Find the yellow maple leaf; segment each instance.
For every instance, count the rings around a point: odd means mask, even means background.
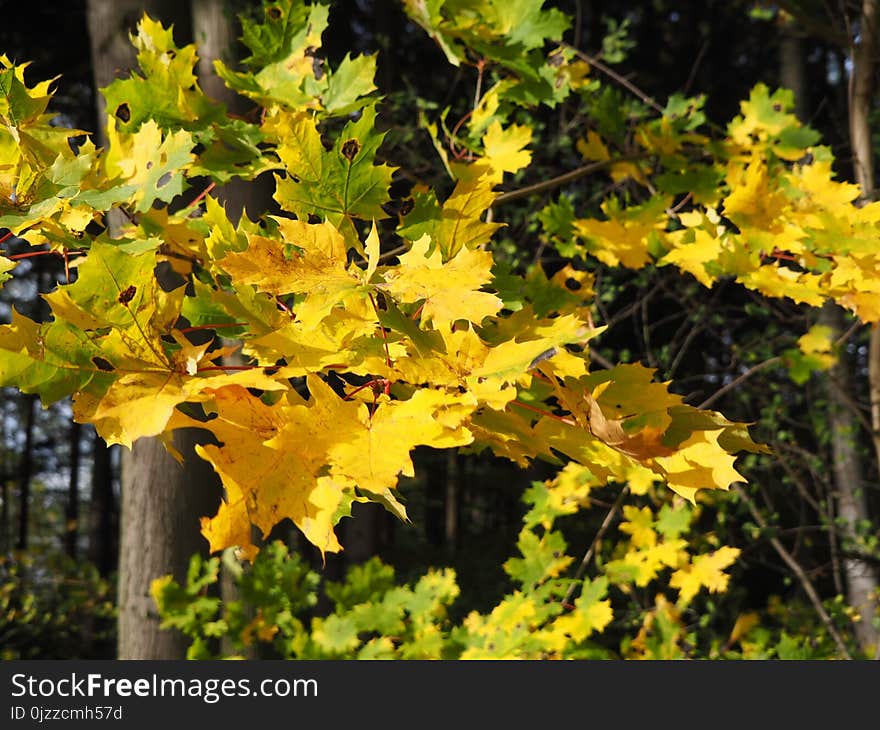
[[[585,160],[592,161],[606,161],[610,159],[610,153],[607,147],[598,134],[594,130],[589,130],[585,139],[578,140],[576,144],[577,149]]]
[[[365,251],[367,258],[367,267],[363,275],[363,279],[364,283],[369,283],[377,269],[380,257],[380,241],[375,219],[373,220],[371,230],[367,237],[365,244]]]
[[[799,348],[804,354],[813,356],[822,369],[826,369],[832,366],[836,360],[834,353],[833,329],[825,325],[814,325],[805,334],[798,338],[797,342]]]
[[[831,160],[818,160],[808,165],[796,166],[792,176],[792,181],[797,185],[798,189],[807,193],[809,197],[798,202],[801,209],[807,201],[819,210],[837,215],[848,216],[853,210],[853,202],[860,196],[860,189],[858,185],[833,180],[834,173],[831,168]]]
[[[482,162],[469,166],[468,173],[463,175],[461,166],[454,168],[460,177],[452,193],[443,204],[440,219],[432,224],[428,232],[446,260],[453,257],[463,248],[475,249],[489,242],[492,236],[503,224],[483,221],[483,216],[492,205],[498,195],[493,189],[496,183],[492,170],[488,164]]]
[[[813,306],[821,306],[827,295],[823,292],[822,277],[806,272],[800,272],[784,267],[772,264],[768,264],[738,277],[739,281],[748,287],[774,297],[787,297],[798,303],[804,303]]]
[[[608,220],[588,219],[576,219],[573,224],[576,233],[588,242],[589,252],[606,265],[613,266],[621,265],[635,269],[641,268],[651,261],[651,256],[648,250],[649,238],[654,231],[659,231],[666,227],[667,221],[665,209],[669,205],[667,200],[658,199],[652,203],[625,211],[616,210],[606,201],[601,206]]]
[[[607,590],[607,579],[599,578],[593,581],[585,580],[581,595],[574,601],[574,609],[570,612],[558,617],[540,633],[539,637],[553,651],[561,651],[568,642],[581,642],[593,633],[601,633],[614,618],[610,600],[601,598]]]
[[[294,293],[305,294],[304,300],[296,306],[297,317],[308,327],[314,327],[329,314],[331,309],[362,288],[363,272],[356,267],[350,271],[347,264],[347,247],[343,237],[331,222],[312,224],[297,220],[277,218],[284,243],[256,234],[248,234],[248,249],[240,253],[231,252],[218,262],[219,266],[232,276],[234,283],[255,285],[259,290],[275,295]],[[296,248],[292,251],[286,251],[285,244]],[[369,243],[375,247],[372,238]]]
[[[636,586],[645,587],[666,567],[678,567],[682,562],[687,560],[687,542],[679,538],[665,539],[654,544],[639,548],[630,548],[619,561],[610,561],[607,567],[612,573],[617,565],[626,568],[624,575],[629,576],[632,569],[632,579]]]
[[[726,546],[709,554],[694,557],[690,564],[679,569],[670,577],[670,587],[679,589],[678,605],[682,606],[688,604],[701,588],[705,587],[709,591],[715,593],[722,592],[727,589],[730,576],[722,571],[733,563],[740,554],[740,549]]]
[[[83,391],[74,395],[74,419],[82,423],[92,423],[108,444],[120,444],[130,448],[138,438],[158,435],[164,432],[176,406],[185,402],[202,402],[213,399],[217,390],[233,386],[251,387],[269,391],[286,390],[288,386],[273,377],[266,376],[261,368],[205,376],[179,372],[160,371],[125,373],[114,382],[100,397]]]
[[[327,423],[332,425],[334,442],[328,445],[327,454],[331,475],[349,480],[360,489],[387,500],[393,500],[391,490],[396,486],[399,475],[414,476],[410,452],[417,446],[448,448],[469,444],[473,439],[472,433],[463,425],[476,405],[472,399],[435,390],[420,389],[407,401],[393,401],[383,396],[372,414],[365,404],[358,404],[354,423],[342,424],[344,438],[339,436],[340,419],[333,412],[329,413]],[[333,402],[344,403],[316,378],[309,378],[310,391],[317,398],[332,398]],[[302,438],[295,429],[284,431],[294,438]],[[321,396],[322,389],[328,391]]]
[[[348,422],[354,421],[360,404],[345,402],[333,395],[341,405],[339,409],[327,410],[317,398],[305,404],[293,391],[270,407],[241,387],[228,387],[216,393],[213,403],[217,416],[209,422],[196,424],[211,429],[222,445],[197,446],[197,453],[211,463],[221,478],[226,494],[216,516],[202,519],[202,532],[209,541],[211,552],[238,545],[248,556],[256,553],[250,537],[251,525],[255,526],[266,536],[281,519],[290,518],[312,544],[324,552],[338,552],[341,547],[333,531],[333,520],[346,497],[350,500],[353,485],[324,474],[329,444],[333,442],[336,423],[326,420],[327,416],[350,411]],[[300,439],[276,439],[284,428],[301,430]]]
[[[385,271],[385,284],[379,286],[400,302],[411,303],[423,300],[422,320],[432,322],[435,329],[448,328],[457,320],[462,319],[479,324],[486,317],[495,315],[504,305],[496,295],[479,290],[492,280],[491,270],[493,258],[489,252],[477,249],[463,248],[445,262],[439,249],[435,248],[430,253],[431,241],[426,234],[412,244],[410,251],[400,256],[400,265]]]
[[[573,514],[584,505],[588,504],[590,491],[599,485],[597,479],[588,468],[574,462],[569,462],[557,474],[553,479],[547,482],[548,492],[548,502],[554,512],[561,514]],[[544,524],[546,529],[550,529],[550,522]]]
[[[530,658],[529,646],[534,647],[535,641],[534,628],[543,622],[544,610],[534,595],[516,591],[502,598],[489,615],[482,615],[473,610],[462,623],[468,634],[468,646],[459,658],[465,660],[492,659],[523,659]]]
[[[706,270],[706,264],[716,262],[723,248],[722,239],[718,237],[714,237],[708,232],[701,228],[676,231],[668,235],[667,239],[674,247],[658,261],[658,265],[675,264],[682,270],[691,274],[704,286],[711,288],[715,277]]]
[[[515,333],[519,336],[498,342],[489,349],[482,364],[473,370],[471,382],[483,380],[500,383],[518,383],[526,385],[531,381],[531,371],[538,363],[560,377],[583,374],[586,364],[583,358],[574,358],[562,347],[567,344],[583,344],[602,330],[590,327],[576,315],[565,315],[552,319],[536,319],[529,309],[523,309],[502,323],[493,336],[502,337],[509,334],[511,320],[520,320],[524,327]],[[526,322],[525,317],[530,317],[530,321]]]
[[[781,191],[772,187],[766,163],[763,158],[755,157],[744,170],[734,166],[728,174],[728,183],[732,191],[723,201],[725,214],[740,227],[747,225],[766,230],[776,230],[783,218],[783,211],[789,201]]]
[[[620,524],[619,529],[623,532],[630,535],[632,545],[636,547],[651,547],[657,543],[657,534],[653,528],[654,519],[652,510],[648,507],[639,508],[632,505],[624,505],[623,510],[624,521]]]
[[[713,488],[728,489],[731,483],[747,481],[734,468],[735,456],[724,450],[717,442],[722,431],[695,431],[669,455],[655,457],[654,462],[670,488],[693,503],[698,490],[704,488]]]
[[[426,381],[442,387],[456,387],[465,385],[465,379],[483,363],[490,348],[471,327],[454,329],[440,329],[439,334],[442,344],[442,348],[420,351],[417,344],[408,339],[405,344],[406,352],[394,358],[394,368],[401,378],[408,382]]]
[[[592,273],[574,268],[571,263],[567,263],[553,275],[550,281],[559,287],[575,295],[584,304],[592,303],[595,295],[593,287],[595,279]]]
[[[482,139],[484,147],[484,159],[492,169],[492,176],[496,182],[502,182],[504,172],[515,173],[527,166],[531,161],[531,151],[524,148],[531,142],[532,134],[531,127],[524,125],[512,125],[503,129],[499,121],[495,120],[489,126]]]

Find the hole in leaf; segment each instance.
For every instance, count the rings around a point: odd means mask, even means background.
[[[265,9],[266,15],[272,20],[276,21],[281,19],[282,15],[281,9],[277,6],[271,6]]]
[[[91,358],[91,362],[100,370],[107,372],[114,370],[114,367],[110,362],[103,358],[99,356],[95,356]]]
[[[81,146],[85,143],[87,139],[87,135],[74,135],[67,138],[67,143],[73,153],[77,155]]]
[[[170,182],[172,178],[172,174],[170,172],[166,172],[161,176],[157,182],[157,188],[161,188],[165,186]]]
[[[127,103],[121,103],[117,108],[115,112],[115,116],[121,121],[125,123],[129,122],[131,118],[131,114],[130,109]]]
[[[312,62],[312,66],[313,74],[316,80],[321,80],[324,74],[323,67],[323,60],[319,58],[315,57]]]
[[[341,149],[342,155],[350,162],[352,162],[359,152],[361,148],[360,143],[355,139],[350,139],[343,143]]]
[[[163,291],[169,292],[185,284],[190,284],[190,282],[174,270],[168,261],[160,261],[154,269],[155,277]],[[191,294],[188,290],[187,296],[194,296],[194,292]]]

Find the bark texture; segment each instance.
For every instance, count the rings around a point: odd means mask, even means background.
[[[179,582],[185,582],[189,556],[206,550],[207,544],[199,531],[199,516],[214,514],[219,506],[219,496],[210,465],[194,456],[182,465],[177,463],[158,439],[138,439],[131,451],[123,450],[122,528],[119,573],[119,598],[118,655],[120,659],[167,659],[184,657],[188,641],[176,631],[159,630],[159,618],[149,592],[151,581],[160,576],[171,572]],[[189,454],[204,432],[194,429],[175,431],[174,444],[182,453]]]
[[[849,123],[855,177],[862,190],[863,203],[873,199],[875,185],[873,151],[871,139],[870,115],[873,99],[876,68],[878,0],[863,0],[859,22],[859,39],[853,50]],[[865,561],[849,558],[844,564],[848,587],[848,602],[857,609],[860,618],[855,622],[856,636],[861,648],[880,658],[880,635],[873,622],[878,610],[878,578],[873,566]],[[856,541],[857,525],[871,520],[862,483],[838,482],[838,513],[845,525],[846,535]],[[872,441],[880,468],[880,332],[875,324],[870,334],[869,359],[869,387],[871,406]]]

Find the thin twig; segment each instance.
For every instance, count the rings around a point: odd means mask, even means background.
[[[613,363],[599,353],[594,351],[591,349],[589,353],[590,361],[595,362],[605,369],[611,369],[615,367]]]
[[[699,50],[696,58],[692,65],[689,75],[682,89],[681,93],[686,96],[688,95],[690,89],[696,78],[697,72],[702,61],[709,47],[710,41],[706,39]]]
[[[493,206],[513,201],[527,196],[556,188],[590,174],[612,166],[619,163],[636,161],[645,159],[646,155],[639,154],[592,162],[553,178],[518,189],[501,194],[493,201]]]
[[[778,446],[774,445],[774,455],[781,466],[792,481],[804,501],[812,507],[817,513],[821,514],[823,510],[818,501],[809,492],[803,481],[781,452]]]
[[[571,585],[562,601],[563,605],[569,605],[575,591],[582,578],[585,571],[590,562],[599,543],[604,535],[629,492],[629,488],[626,484],[621,490],[612,506],[606,515],[595,536],[583,557]]]
[[[597,69],[632,93],[647,105],[662,114],[664,109],[660,104],[649,95],[623,76],[605,64],[596,57],[579,50],[566,43],[561,44],[570,49],[581,59]]]
[[[789,552],[776,537],[769,537],[769,542],[792,571],[798,579],[818,615],[825,626],[843,658],[851,661],[852,658],[842,638],[835,627],[832,620],[822,604],[821,599],[804,570]],[[743,489],[738,486],[734,485],[733,489],[745,503],[757,524],[762,530],[766,530],[768,526],[762,515],[753,502]]]
[[[834,342],[834,346],[838,348],[844,344],[854,333],[858,328],[862,326],[863,322],[856,317],[850,327]]]
[[[722,396],[758,372],[774,365],[778,364],[781,360],[781,356],[774,356],[754,366],[721,388],[712,395],[697,406],[698,409],[703,409],[708,407]]]
[[[395,256],[399,254],[404,253],[409,250],[410,246],[406,244],[397,247],[380,255],[378,260],[381,261],[386,260]]]

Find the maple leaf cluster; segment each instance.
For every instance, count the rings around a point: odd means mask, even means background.
[[[243,39],[251,54],[238,72],[218,61],[215,68],[230,88],[257,104],[254,114],[238,119],[201,91],[195,74],[196,48],[175,46],[170,29],[145,16],[133,37],[140,69],[102,90],[107,102],[107,149],[68,143],[83,132],[50,125],[48,82],[28,87],[22,67],[0,56],[0,225],[30,245],[65,257],[68,279],[45,296],[52,318],[39,323],[17,313],[0,330],[0,382],[40,396],[44,405],[72,396],[75,420],[92,424],[108,443],[129,447],[139,438],[159,437],[170,447],[174,429],[195,426],[212,432],[216,443],[196,448],[221,477],[226,495],[218,513],[202,521],[213,552],[234,545],[251,558],[259,548],[251,527],[263,535],[287,517],[323,552],[342,549],[333,528],[356,501],[376,501],[406,520],[396,489],[401,476],[412,476],[415,447],[488,449],[523,466],[534,459],[583,465],[599,482],[660,480],[691,501],[699,488],[726,488],[742,478],[733,465],[738,450],[757,450],[744,425],[687,405],[640,364],[592,370],[588,343],[604,329],[592,322],[590,276],[570,266],[549,277],[539,267],[523,278],[496,265],[490,242],[502,223],[489,216],[505,178],[531,163],[532,129],[510,122],[513,107],[556,103],[583,84],[589,69],[561,47],[545,52],[567,26],[562,13],[541,11],[542,3],[487,2],[478,16],[447,14],[442,3],[403,3],[413,18],[434,37],[455,65],[470,47],[499,65],[501,76],[480,100],[467,128],[468,159],[443,160],[455,183],[448,197],[420,184],[413,189],[410,210],[395,221],[385,212],[395,168],[381,159],[374,56],[346,57],[335,69],[314,61],[328,20],[326,6],[274,2],[262,20],[245,23]],[[732,127],[723,204],[742,232],[735,235],[719,224],[712,205],[679,216],[682,228],[661,234],[668,249],[660,259],[705,278],[733,269],[746,285],[771,293],[826,292],[870,318],[876,294],[858,285],[861,267],[876,266],[876,253],[863,248],[857,233],[876,224],[874,207],[851,216],[854,191],[830,182],[823,158],[786,168],[802,139],[786,132],[793,123],[768,112],[758,90]],[[592,255],[607,263],[643,266],[669,201],[627,210],[606,209],[609,220],[577,220],[572,227]],[[209,193],[182,203],[195,180],[250,180],[267,171],[274,175],[278,215],[234,221]],[[560,619],[560,635],[584,636],[606,620],[598,583],[579,598],[584,611]],[[784,231],[788,250],[824,273],[783,268],[760,257],[779,246]],[[665,145],[673,158],[680,140],[661,122],[645,131],[646,145]],[[675,579],[686,596],[711,566],[695,563]],[[832,222],[853,242],[843,254],[828,244]],[[0,257],[0,278],[14,275],[15,261]],[[592,138],[584,154],[604,154],[602,140]],[[111,228],[108,213],[124,210],[126,223]]]

